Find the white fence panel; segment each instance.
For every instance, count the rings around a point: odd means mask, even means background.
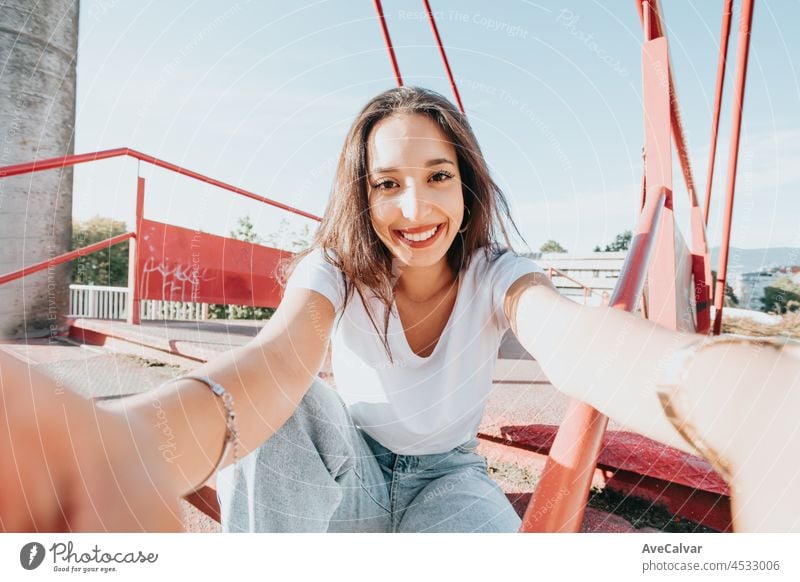
[[[70,302],[69,315],[73,317],[82,317],[104,319],[126,319],[127,313],[128,287],[112,287],[106,286],[70,284]],[[191,302],[170,302],[151,300],[142,300],[140,308],[140,316],[142,320],[191,320],[208,319],[208,304]]]

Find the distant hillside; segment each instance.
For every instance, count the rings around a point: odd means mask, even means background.
[[[800,265],[800,248],[781,247],[764,249],[744,249],[731,247],[728,257],[728,273],[735,273],[756,271],[770,267]],[[719,247],[711,249],[712,261],[712,269],[716,270],[719,259]]]

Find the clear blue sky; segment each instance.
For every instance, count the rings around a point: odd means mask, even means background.
[[[324,209],[342,139],[355,114],[371,96],[395,84],[372,4],[370,0],[301,2],[256,1],[134,2],[84,0],[81,4],[76,152],[128,146],[318,214]],[[633,1],[488,2],[431,0],[468,115],[496,178],[512,202],[514,215],[531,249],[552,237],[571,251],[584,252],[633,226],[642,173],[641,148],[643,143],[640,61],[641,30]],[[800,246],[800,41],[795,29],[800,20],[800,1],[757,2],[746,101],[733,244],[742,247]],[[697,182],[704,190],[722,1],[663,0],[673,66]],[[142,166],[148,180],[147,217],[225,235],[243,214],[250,214],[262,236],[274,230],[281,213],[256,203]],[[384,0],[384,7],[406,84],[422,85],[452,96],[419,0]],[[132,222],[137,163],[111,160],[76,171],[75,215],[80,218],[100,214]],[[723,120],[709,238],[713,246],[719,241],[730,120],[731,62]],[[686,197],[677,163],[674,168],[676,208],[685,228]],[[733,58],[738,34],[735,20],[729,55]]]

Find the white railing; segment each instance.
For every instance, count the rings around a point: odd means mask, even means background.
[[[185,302],[172,302],[152,300],[142,300],[140,316],[141,320],[195,320],[208,319],[208,304],[203,303]]]
[[[125,319],[127,315],[127,308],[128,288],[92,285],[70,284],[70,305],[69,314],[73,317],[84,317],[104,319]],[[149,300],[142,300],[140,316],[142,320],[187,320],[208,319],[208,304],[189,302],[176,302]]]

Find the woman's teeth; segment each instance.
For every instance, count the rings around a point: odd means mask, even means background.
[[[410,241],[419,242],[425,241],[435,235],[439,227],[440,226],[435,226],[429,230],[419,233],[408,233],[404,231],[400,231],[403,236]]]

